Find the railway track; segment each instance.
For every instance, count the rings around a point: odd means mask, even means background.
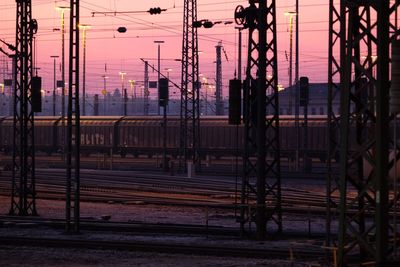
[[[233,177],[195,177],[191,178],[143,172],[109,171],[93,171],[83,170],[81,174],[82,194],[82,201],[115,202],[128,204],[137,201],[151,204],[213,207],[233,210],[239,206],[235,204],[236,182]],[[129,250],[206,255],[260,258],[288,258],[290,248],[286,247],[254,249],[223,246],[197,245],[162,243],[152,242],[88,240],[69,238],[46,238],[10,236],[6,234],[0,237],[0,242],[5,245],[18,246],[42,246],[76,248]],[[282,188],[283,206],[283,211],[302,215],[309,214],[325,215],[325,205],[324,186],[311,184],[308,186],[299,184],[295,186]],[[229,228],[208,227],[204,226],[196,227],[181,225],[159,225],[155,226],[144,224],[97,223],[88,221],[82,223],[82,229],[89,231],[95,229],[99,231],[121,229],[118,231],[143,233],[147,231],[151,233],[158,232],[168,233],[179,232],[185,232],[201,234],[224,234],[238,236],[238,232]],[[63,199],[65,192],[65,170],[47,169],[37,169],[37,184],[38,198],[51,199]],[[294,252],[297,257],[307,259],[319,259],[323,257],[325,252],[319,245],[311,248],[298,249]],[[0,194],[9,196],[11,173],[2,171],[0,177]],[[57,222],[47,222],[47,225],[58,225],[59,229],[64,226],[64,220]],[[0,217],[0,221],[10,221],[10,219]]]
[[[161,163],[162,165],[162,154],[157,154],[152,157],[133,157],[131,156],[123,158],[117,155],[112,156],[99,153],[81,157],[81,168],[85,169],[100,170],[144,171],[157,171],[162,172]],[[242,157],[224,157],[217,159],[213,158],[209,158],[202,160],[202,174],[216,174],[226,176],[240,176],[242,167]],[[294,169],[294,162],[282,159],[281,163],[282,169],[282,175],[286,177],[304,179],[325,179],[326,169],[326,164],[320,162],[314,161],[312,165],[313,172],[305,174]],[[51,156],[40,154],[36,156],[36,166],[43,169],[52,168],[61,169],[65,168],[65,163],[62,159],[61,154],[55,154]],[[11,169],[12,161],[12,155],[0,155],[1,159],[0,167],[7,169]],[[178,159],[170,159],[169,167],[171,167],[168,173],[173,174],[178,172]]]
[[[129,222],[108,221],[92,219],[86,219],[82,218],[80,221],[80,229],[84,231],[118,232],[133,233],[152,233],[185,234],[190,235],[194,234],[205,235],[232,236],[240,236],[240,232],[237,227],[217,226],[187,224],[155,223]],[[43,227],[47,227],[53,229],[65,229],[65,219],[52,219],[37,217],[30,217],[8,216],[5,215],[0,217],[0,226],[5,227],[15,227],[19,228],[36,226]]]
[[[184,244],[167,242],[163,243],[159,242],[133,241],[116,241],[94,240],[84,240],[80,238],[65,237],[61,239],[57,238],[20,237],[11,236],[0,236],[1,245],[16,246],[33,246],[65,248],[121,250],[164,253],[199,255],[226,257],[264,258],[265,259],[288,259],[290,252],[297,256],[295,257],[310,260],[323,258],[325,254],[321,247],[317,246],[313,247],[290,249],[286,247],[250,248],[231,246],[202,245]]]
[[[179,176],[171,176],[160,174],[151,174],[140,172],[106,171],[81,171],[81,195],[82,201],[99,202],[134,203],[141,202],[149,204],[195,206],[203,206],[230,209],[237,208],[239,198],[237,190],[238,186],[232,177],[198,177],[190,178]],[[301,213],[308,212],[320,214],[325,214],[325,202],[324,189],[319,186],[310,186],[310,189],[305,189],[286,187],[282,188],[283,209],[292,212],[298,211]],[[38,198],[47,199],[63,199],[65,192],[65,171],[61,170],[50,169],[48,170],[38,170],[36,184]],[[0,194],[8,195],[10,191],[10,172],[2,172],[0,178]]]

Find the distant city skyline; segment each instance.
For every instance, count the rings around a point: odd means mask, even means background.
[[[81,24],[91,25],[87,32],[87,51],[86,92],[93,94],[102,92],[104,80],[102,76],[107,75],[107,89],[110,93],[117,88],[121,89],[120,71],[125,71],[127,80],[137,80],[135,86],[141,87],[144,76],[144,65],[140,58],[144,58],[152,65],[157,66],[157,45],[153,43],[154,39],[166,41],[161,46],[161,70],[166,74],[166,69],[170,69],[169,76],[175,83],[180,84],[180,62],[176,60],[181,58],[183,0],[147,1],[141,2],[126,0],[87,0],[81,2]],[[301,0],[300,5],[300,76],[309,76],[311,82],[326,82],[327,78],[328,14],[329,4],[314,0]],[[48,91],[53,89],[53,55],[61,55],[60,11],[56,10],[55,6],[69,6],[69,1],[49,1],[37,0],[32,2],[33,18],[38,20],[39,28],[36,38],[38,74],[43,77],[43,90]],[[227,96],[228,79],[233,79],[237,61],[237,42],[238,34],[234,23],[226,25],[222,22],[209,29],[198,28],[200,59],[200,71],[208,80],[208,84],[215,84],[215,47],[221,39],[224,50],[222,61],[223,85],[223,96]],[[279,83],[286,87],[289,83],[288,73],[289,37],[289,18],[283,13],[295,10],[295,0],[277,1],[277,11]],[[248,6],[248,1],[203,0],[198,2],[198,20],[207,19],[214,21],[234,21],[233,15],[237,5]],[[10,43],[15,43],[15,0],[3,0],[0,6],[0,38]],[[154,7],[158,7],[168,10],[158,15],[151,15],[146,12],[127,14],[103,14],[94,12],[146,11]],[[242,67],[246,67],[248,31],[243,31],[243,44]],[[68,57],[69,15],[66,11],[65,16],[66,35],[66,57]],[[57,80],[61,80],[60,67],[61,58],[57,58]],[[150,69],[150,80],[157,80],[157,74]],[[118,33],[116,29],[122,26],[127,28],[127,33]],[[3,61],[0,61],[0,77],[3,77]],[[66,78],[68,68],[66,59]]]
[[[96,93],[95,94],[89,93],[86,98],[86,116],[123,116],[123,98],[119,89],[116,89],[108,91],[106,96]],[[313,93],[309,95],[309,101],[307,107],[308,115],[326,115],[327,111],[327,103],[328,83],[310,83],[310,90]],[[143,92],[137,92],[136,98],[134,95],[128,95],[127,108],[127,116],[141,116],[145,115],[145,101],[143,97]],[[216,100],[215,96],[203,94],[200,99],[200,110],[201,116],[211,116],[216,115]],[[293,115],[293,111],[289,105],[289,99],[291,91],[295,89],[295,85],[291,87],[287,87],[283,90],[279,92],[280,106],[279,113],[282,115]],[[12,116],[13,111],[10,105],[11,101],[8,93],[9,87],[8,87],[5,94],[0,94],[0,117],[5,116]],[[42,99],[42,111],[37,113],[36,116],[53,116],[53,96],[48,92]],[[174,96],[169,99],[167,110],[168,116],[179,116],[180,112],[180,100],[178,96]],[[148,102],[148,115],[153,116],[157,115],[158,101],[154,91],[150,93],[154,93]],[[56,96],[55,112],[56,116],[61,116],[61,96],[58,92]],[[222,98],[223,115],[228,116],[229,101],[227,97]],[[334,99],[332,108],[340,114],[338,99]],[[304,106],[301,106],[299,110],[300,115],[304,114]],[[267,113],[270,111],[267,108]]]

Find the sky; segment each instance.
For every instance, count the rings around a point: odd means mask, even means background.
[[[126,72],[125,88],[128,80],[135,80],[136,94],[140,95],[144,77],[144,65],[140,58],[144,58],[157,69],[157,45],[153,42],[160,39],[166,43],[161,44],[161,71],[167,75],[167,68],[171,80],[180,85],[181,66],[177,59],[181,59],[183,9],[183,0],[143,1],[121,0],[80,0],[80,23],[92,25],[87,32],[86,69],[86,91],[91,94],[100,93],[103,88],[103,75],[108,75],[107,91],[111,92],[121,87],[120,71]],[[310,82],[327,82],[328,20],[328,1],[312,0],[300,0],[299,22],[300,76],[310,76]],[[56,6],[69,6],[69,1],[32,0],[33,18],[38,21],[39,28],[36,38],[36,65],[39,76],[43,76],[43,84],[46,94],[51,92],[53,87],[53,60],[51,56],[57,55],[57,80],[61,79],[60,69],[61,49],[61,28],[60,11],[55,9]],[[199,48],[199,71],[211,84],[215,84],[216,63],[216,46],[221,40],[223,45],[222,61],[223,83],[223,97],[227,97],[228,80],[233,78],[237,64],[238,31],[234,29],[236,23],[228,24],[220,23],[209,29],[198,28]],[[277,4],[277,39],[279,83],[286,87],[289,83],[288,70],[289,62],[289,18],[284,12],[295,10],[295,0],[279,0]],[[234,11],[237,5],[249,6],[247,1],[205,0],[197,0],[197,20],[206,19],[225,22],[234,21]],[[1,0],[0,5],[0,38],[10,43],[15,43],[15,0]],[[11,64],[6,62],[4,57],[0,55],[0,78],[10,72]],[[243,30],[242,65],[246,66],[248,34]],[[66,81],[68,78],[68,41],[69,15],[66,11],[66,51]],[[151,15],[145,11],[153,7],[159,7],[167,10],[158,15]],[[110,12],[135,11],[129,14],[102,14],[102,12]],[[157,80],[157,73],[150,70],[150,80]],[[127,33],[119,33],[115,30],[122,26],[127,28]],[[172,90],[173,97],[178,95],[176,90]]]

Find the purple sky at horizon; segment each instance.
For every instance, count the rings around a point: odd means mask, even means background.
[[[144,76],[144,65],[140,58],[144,58],[157,68],[157,45],[153,41],[158,40],[166,41],[161,46],[161,70],[172,69],[169,74],[172,81],[180,85],[180,64],[173,59],[181,59],[183,0],[146,1],[114,0],[81,0],[81,14],[80,23],[93,26],[87,31],[87,48],[86,89],[88,93],[99,93],[103,88],[103,76],[107,64],[107,90],[111,91],[121,87],[120,71],[127,72],[126,80],[135,79],[138,91]],[[301,0],[300,5],[300,76],[310,76],[310,82],[325,82],[327,78],[328,24],[328,4],[317,0]],[[49,56],[56,55],[61,56],[61,32],[53,30],[60,27],[60,11],[55,10],[55,6],[69,6],[69,1],[32,0],[33,18],[38,20],[39,30],[36,36],[37,44],[37,64],[39,75],[43,77],[43,86],[47,93],[53,89],[53,59]],[[222,53],[222,62],[224,97],[227,96],[228,80],[234,77],[234,73],[237,63],[237,42],[238,34],[234,23],[227,25],[221,23],[209,29],[198,28],[199,48],[202,52],[199,57],[200,71],[208,79],[209,83],[214,83],[215,75],[215,47],[220,40],[226,53]],[[285,11],[295,11],[295,0],[277,0],[277,27],[279,82],[285,86],[289,84],[288,72],[289,38],[289,17],[284,15]],[[236,5],[248,6],[248,1],[198,0],[198,19],[208,19],[212,21],[234,21],[233,15]],[[15,44],[15,0],[3,0],[0,5],[0,38]],[[147,13],[97,15],[92,16],[92,12],[117,11],[145,11],[152,7],[160,7],[168,10],[158,15],[151,15]],[[242,65],[246,66],[248,32],[243,31],[243,48]],[[67,71],[69,15],[66,11],[66,81],[68,76]],[[127,32],[122,34],[115,31],[119,26],[126,26]],[[0,56],[0,77],[3,77],[4,61]],[[59,68],[60,58],[57,58],[57,80],[61,79]],[[157,74],[150,70],[150,80],[156,80]]]

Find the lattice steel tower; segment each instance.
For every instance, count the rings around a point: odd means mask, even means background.
[[[328,117],[329,133],[327,203],[327,245],[338,247],[339,266],[346,266],[349,255],[356,255],[360,264],[371,262],[376,266],[386,266],[385,262],[394,259],[393,255],[399,255],[396,228],[391,212],[398,198],[398,192],[390,189],[389,171],[394,165],[394,156],[389,161],[389,148],[393,150],[393,143],[389,136],[389,124],[393,118],[389,116],[389,42],[397,36],[397,29],[392,25],[399,0],[391,5],[389,0],[373,0],[369,1],[347,0],[338,1],[330,0],[330,18],[328,92]],[[339,222],[338,239],[332,238],[337,232],[333,222]],[[340,110],[333,110],[334,104],[340,102]],[[334,172],[338,167],[340,172]],[[335,159],[339,162],[335,166]]]
[[[197,28],[192,26],[194,21],[197,21],[197,0],[185,0],[184,3],[182,54],[182,66],[181,89],[180,128],[180,168],[186,168],[187,161],[191,160],[198,169],[200,168],[200,157],[199,153],[200,143],[200,90],[198,58],[198,43]]]
[[[34,129],[34,113],[32,107],[32,88],[33,66],[32,67],[33,36],[37,30],[37,23],[32,18],[31,0],[16,0],[17,7],[16,22],[16,49],[15,54],[16,60],[14,102],[14,122],[13,126],[14,130],[13,151],[12,188],[10,215],[37,215],[36,206],[35,173]]]
[[[279,233],[282,231],[281,184],[279,134],[279,116],[277,56],[276,21],[276,9],[275,0],[263,1],[249,0],[250,6],[246,8],[238,6],[235,12],[235,21],[249,30],[248,54],[246,78],[244,85],[244,97],[245,149],[243,161],[244,171],[241,193],[241,230],[245,231],[245,224],[255,221],[256,225],[257,237],[261,239],[266,238],[268,221],[272,231]],[[267,108],[270,114],[266,116]]]
[[[215,93],[216,97],[216,115],[224,115],[224,108],[222,98],[222,63],[221,56],[222,46],[222,42],[218,42],[218,44],[216,47],[216,89]]]
[[[148,65],[148,61],[144,61],[145,65],[144,74],[144,96],[143,100],[144,110],[144,115],[147,116],[149,112],[149,78]]]
[[[71,0],[70,5],[70,17],[69,64],[68,104],[67,121],[67,176],[66,199],[66,232],[79,232],[80,226],[80,142],[80,118],[79,95],[79,0]]]

